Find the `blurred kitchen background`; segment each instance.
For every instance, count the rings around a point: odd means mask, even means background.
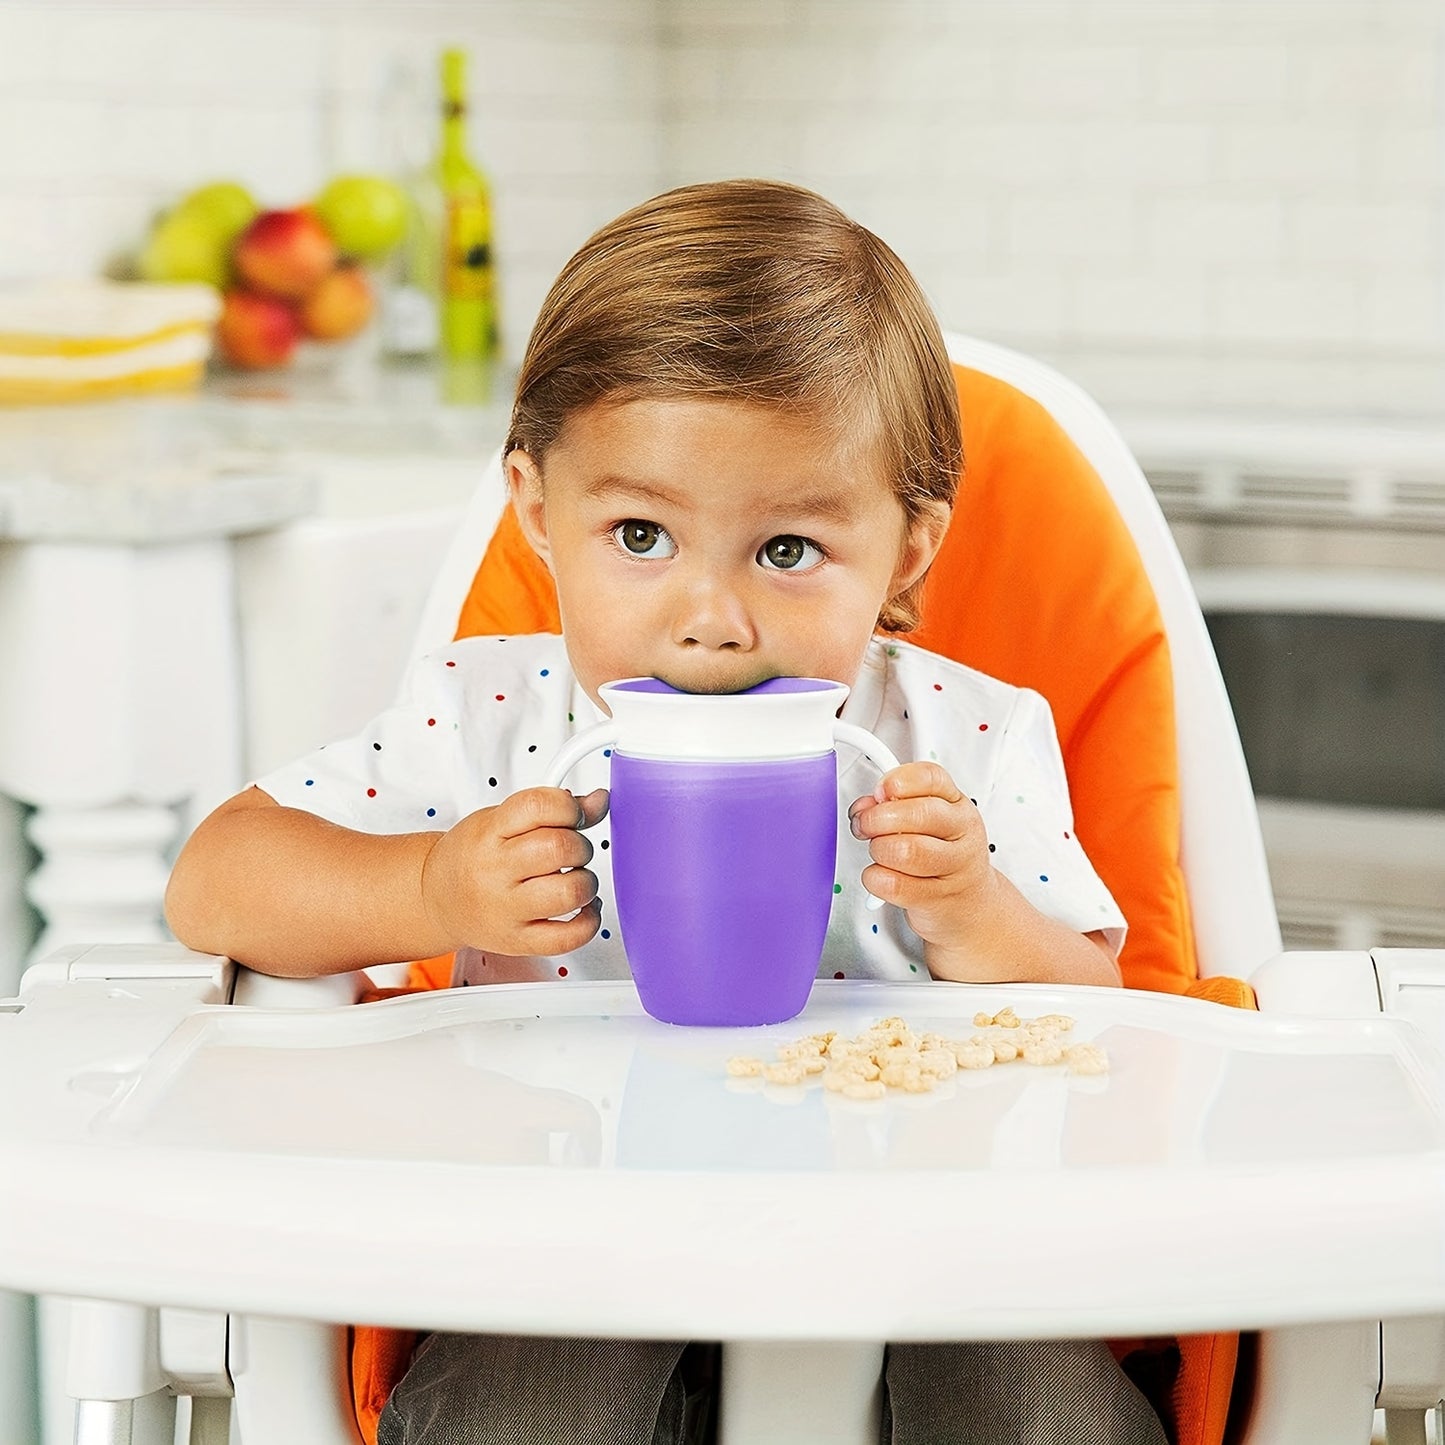
[[[820,189],[893,244],[922,280],[945,325],[1040,355],[1086,386],[1118,421],[1152,479],[1207,605],[1260,793],[1287,939],[1292,944],[1445,943],[1445,18],[1436,0],[480,0],[470,2],[0,0],[0,278],[12,298],[37,281],[127,274],[164,211],[205,182],[238,182],[266,209],[300,206],[340,174],[407,179],[436,152],[439,54],[458,46],[468,58],[467,151],[490,183],[499,352],[479,369],[396,355],[379,321],[346,342],[303,342],[287,368],[213,369],[190,395],[0,408],[0,994],[34,942],[153,932],[157,879],[193,817],[251,774],[358,721],[389,696],[444,543],[505,424],[509,374],[554,273],[592,228],[673,183],[744,173],[783,177]],[[366,272],[385,308],[396,255]],[[338,664],[361,648],[374,662],[363,676]],[[234,645],[238,667],[200,657]],[[163,704],[175,735],[152,728]]]

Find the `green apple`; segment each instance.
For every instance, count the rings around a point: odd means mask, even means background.
[[[175,209],[204,221],[211,226],[218,238],[228,244],[255,218],[259,211],[258,204],[247,190],[237,182],[223,181],[204,186],[185,196]]]
[[[155,224],[137,261],[143,278],[155,281],[201,281],[223,289],[231,278],[231,252],[234,241],[258,214],[257,204],[245,188],[234,182],[215,182],[192,192]]]
[[[382,177],[362,175],[344,175],[331,180],[310,207],[343,255],[364,260],[375,260],[391,250],[405,235],[407,210],[405,195],[397,185]]]
[[[204,282],[222,289],[227,284],[230,273],[230,240],[220,235],[209,220],[178,209],[162,218],[153,229],[137,260],[141,276],[146,280],[164,282]]]

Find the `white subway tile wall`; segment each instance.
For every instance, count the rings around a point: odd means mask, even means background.
[[[485,0],[112,1],[0,0],[0,278],[94,270],[137,241],[154,211],[201,179],[235,175],[273,205],[299,202],[336,169],[385,167],[395,152],[383,97],[399,72],[430,82],[437,47],[456,40],[474,55],[474,149],[493,175],[508,350],[515,356],[555,269],[595,225],[662,186],[723,175],[764,174],[814,185],[892,242],[920,277],[945,322],[1053,358],[1113,406],[1440,416],[1445,398],[1445,10],[1432,0]]]
[[[905,0],[789,0],[701,4],[678,0],[661,7],[663,176],[670,184],[720,173],[762,173],[814,184],[891,242],[921,279],[946,323],[1053,359],[1109,404],[1132,407],[1434,416],[1445,414],[1445,9],[1432,0]]]

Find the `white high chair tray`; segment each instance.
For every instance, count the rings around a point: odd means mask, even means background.
[[[27,1290],[275,1315],[460,1329],[699,1338],[888,1339],[1090,1336],[1257,1326],[1445,1310],[1445,1066],[1421,1033],[1397,1020],[1324,1021],[1260,1015],[1162,995],[1087,988],[819,983],[798,1020],[757,1030],[678,1029],[645,1017],[631,984],[508,985],[300,1012],[195,1005],[175,985],[78,983],[35,990],[21,1010],[0,1016],[0,1208],[0,1283]],[[1100,1078],[1016,1063],[958,1075],[930,1095],[868,1100],[727,1079],[724,1062],[826,1027],[855,1033],[884,1014],[955,1036],[1008,1003],[1024,1016],[1061,1011],[1078,1020],[1071,1038],[1104,1044],[1112,1070]]]

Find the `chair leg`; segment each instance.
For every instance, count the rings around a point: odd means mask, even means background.
[[[876,1445],[881,1422],[883,1347],[881,1343],[848,1343],[738,1342],[723,1345],[718,1445]]]
[[[134,1401],[109,1401],[81,1400],[76,1402],[74,1445],[133,1445]]]
[[[1378,1321],[1289,1326],[1260,1332],[1258,1378],[1241,1445],[1359,1445],[1370,1440],[1380,1376],[1380,1332]]]
[[[229,1445],[231,1434],[230,1428],[233,1404],[231,1397],[193,1396],[190,1402],[191,1410],[189,1432],[186,1445]]]
[[[237,1431],[241,1445],[269,1445],[294,1439],[312,1445],[362,1445],[351,1398],[346,1327],[232,1314],[230,1329],[230,1372],[234,1383]]]
[[[1389,1445],[1426,1445],[1426,1411],[1405,1408],[1387,1408],[1384,1412],[1385,1416],[1386,1438]]]
[[[175,1432],[175,1399],[164,1390],[131,1400],[77,1400],[75,1410],[75,1445],[171,1445]]]

